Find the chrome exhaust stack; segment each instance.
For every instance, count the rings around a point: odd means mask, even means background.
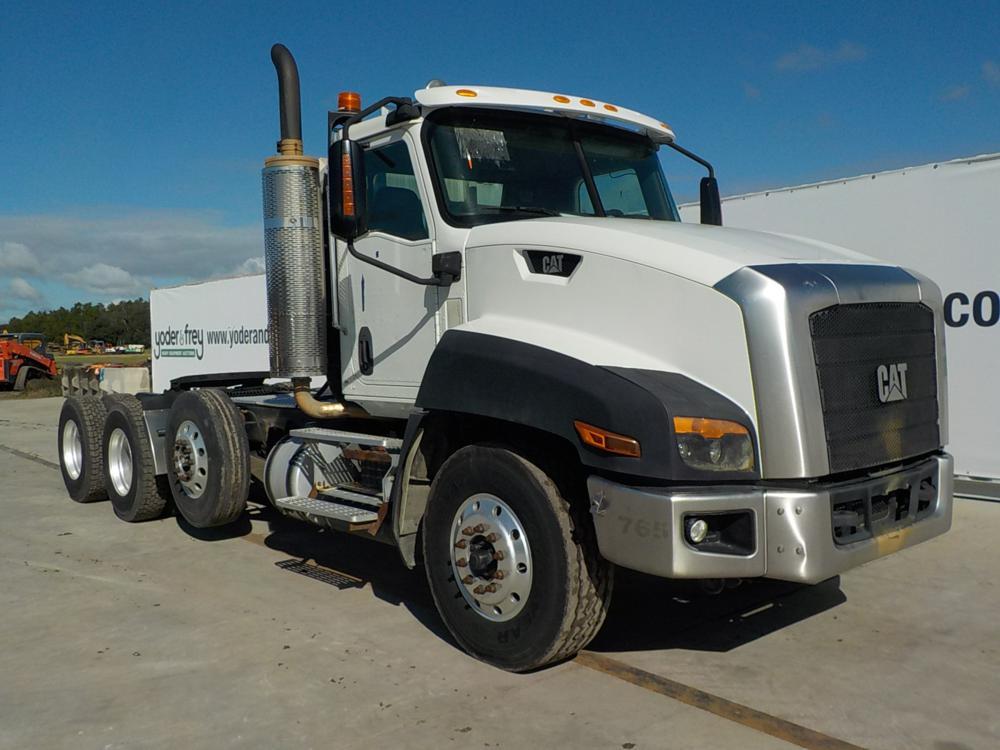
[[[281,138],[277,145],[279,154],[266,159],[262,174],[266,282],[269,331],[270,371],[272,377],[299,379],[325,375],[327,361],[326,312],[319,162],[317,158],[303,155],[298,73],[290,52],[281,44],[272,47],[271,57],[278,74],[280,105]]]
[[[343,416],[365,416],[362,409],[335,402],[322,402],[315,399],[310,390],[310,378],[327,374],[327,296],[325,276],[322,207],[318,158],[304,155],[301,131],[301,107],[297,66],[289,50],[281,44],[275,44],[270,53],[277,73],[279,90],[280,138],[277,144],[278,154],[266,159],[262,174],[266,285],[269,334],[270,373],[272,377],[292,379],[297,406],[310,417],[333,418]]]

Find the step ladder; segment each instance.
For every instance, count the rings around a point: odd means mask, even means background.
[[[332,444],[340,447],[345,460],[355,461],[363,467],[382,472],[380,488],[376,488],[359,484],[342,484],[318,485],[310,496],[293,496],[276,499],[274,504],[282,513],[316,525],[349,532],[376,531],[380,523],[380,514],[384,513],[399,462],[402,440],[394,438],[341,431],[318,427],[291,430],[289,434],[304,441]]]

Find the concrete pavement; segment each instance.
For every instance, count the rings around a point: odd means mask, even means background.
[[[237,526],[219,533],[194,532],[173,518],[130,526],[115,519],[106,502],[83,506],[69,501],[56,468],[55,429],[61,398],[0,403],[0,748],[369,747],[783,748],[791,743],[572,661],[531,675],[510,675],[478,663],[456,650],[438,619],[421,572],[405,570],[394,549],[344,535],[324,533],[255,507]],[[622,574],[608,623],[591,651],[859,746],[939,750],[1000,747],[995,705],[1000,697],[1000,640],[995,629],[1000,596],[992,574],[1000,562],[1000,504],[960,500],[950,534],[813,588],[761,582],[710,598],[680,584]]]

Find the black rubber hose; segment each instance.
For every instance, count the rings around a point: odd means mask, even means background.
[[[279,89],[280,125],[281,139],[292,139],[301,140],[301,113],[299,79],[296,63],[290,51],[283,44],[274,44],[271,50],[271,58],[277,72]]]

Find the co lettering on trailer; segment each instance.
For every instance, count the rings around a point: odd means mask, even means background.
[[[945,297],[944,304],[944,316],[946,324],[951,327],[962,327],[970,323],[983,327],[991,327],[1000,322],[1000,294],[993,290],[983,290],[971,297],[963,292],[952,292]]]

